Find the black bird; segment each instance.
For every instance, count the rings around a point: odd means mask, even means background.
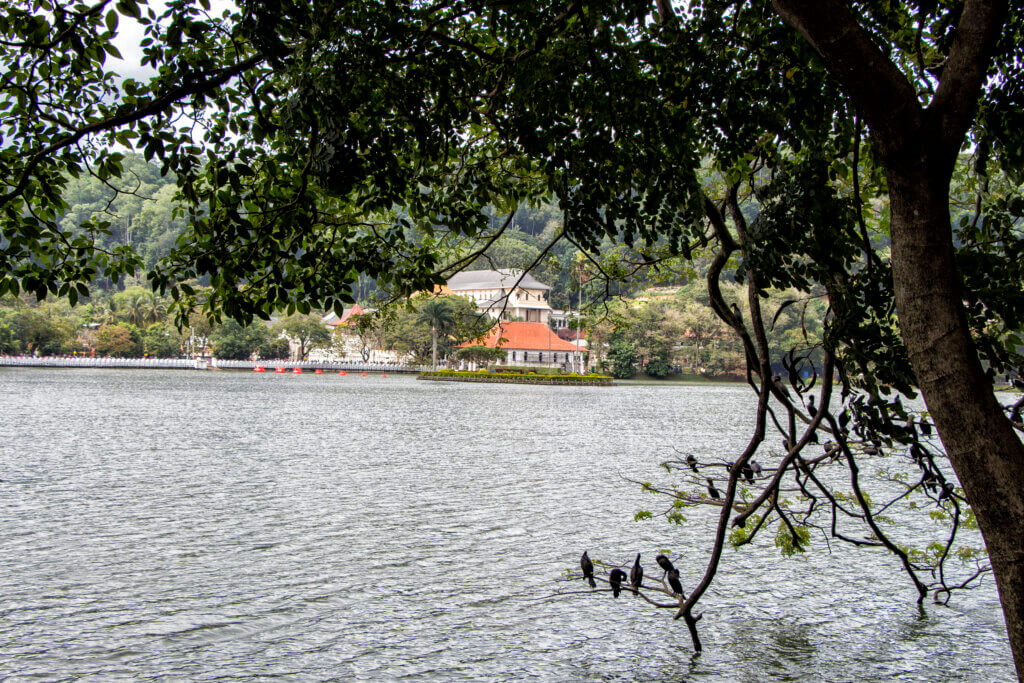
[[[942,488],[938,495],[937,502],[941,502],[943,500],[951,497],[953,493],[954,489],[953,484],[946,482],[942,484]]]
[[[688,454],[686,460],[687,465],[691,468],[692,471],[697,472],[697,466],[698,462],[693,454]]]
[[[641,585],[643,576],[643,568],[640,564],[640,553],[638,553],[635,561],[630,573],[630,580],[633,587],[633,594],[638,596],[638,589]]]
[[[667,572],[667,578],[670,586],[674,593],[681,596],[684,596],[683,591],[679,577],[679,572],[675,569]]]
[[[814,395],[810,395],[808,399],[807,406],[809,413],[813,414],[817,412],[815,405],[815,399]]]
[[[877,455],[881,452],[877,444],[870,444],[864,448],[864,453],[867,455]]]
[[[742,465],[740,472],[741,476],[750,484],[755,483],[754,472],[749,462]]]
[[[713,481],[709,477],[707,480],[708,485],[707,487],[709,495],[713,499],[721,499],[720,493],[714,485]]]
[[[613,593],[613,597],[617,598],[620,594],[622,581],[626,579],[626,574],[623,570],[616,568],[611,571],[609,578],[609,582],[612,588]]]
[[[783,377],[780,375],[774,375],[773,380],[780,393],[787,397],[790,397],[790,393],[785,385]]]
[[[762,467],[759,462],[755,460],[750,460],[750,467],[755,477],[760,477],[763,471]]]
[[[922,434],[926,436],[930,436],[932,432],[932,428],[930,423],[924,420],[920,421],[920,430]]]
[[[585,579],[588,579],[591,587],[596,589],[596,583],[594,577],[594,570],[592,562],[589,557],[587,551],[584,551],[580,561],[580,565]]]
[[[656,556],[656,562],[664,571],[668,572],[674,570],[674,566],[667,556],[660,554]]]

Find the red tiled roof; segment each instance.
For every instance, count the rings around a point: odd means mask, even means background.
[[[346,325],[351,317],[365,314],[364,312],[358,304],[354,304],[353,306],[344,312],[341,318],[329,324],[332,326],[339,326]]]
[[[537,351],[579,351],[576,346],[559,338],[546,324],[537,322],[502,322],[492,328],[484,338],[461,344],[460,348],[472,345],[483,345],[491,348],[500,347],[506,349]]]

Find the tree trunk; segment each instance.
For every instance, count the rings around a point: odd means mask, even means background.
[[[437,370],[437,332],[436,327],[432,326],[431,330],[432,334],[432,370]]]
[[[1018,675],[1024,674],[1024,447],[995,397],[992,386],[982,367],[967,324],[954,257],[948,198],[949,176],[933,170],[947,165],[921,154],[922,162],[916,169],[889,174],[889,190],[891,203],[894,291],[901,332],[925,402],[978,521],[993,566]]]
[[[996,579],[1018,676],[1024,678],[1024,446],[995,398],[992,384],[984,373],[968,327],[954,255],[949,207],[949,188],[955,163],[975,115],[995,46],[1006,20],[1007,0],[964,0],[938,87],[924,108],[912,83],[860,25],[849,4],[841,0],[771,0],[780,17],[808,41],[866,119],[888,179],[891,212],[894,294],[900,329],[921,392],[983,534]]]

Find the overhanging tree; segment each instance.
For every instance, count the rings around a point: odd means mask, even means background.
[[[340,308],[361,271],[398,295],[429,288],[472,261],[504,232],[521,200],[553,195],[565,215],[562,237],[590,254],[596,272],[603,237],[635,247],[643,257],[629,267],[655,267],[671,257],[708,249],[713,256],[708,282],[715,311],[743,340],[751,384],[759,395],[758,428],[729,474],[709,572],[678,611],[695,633],[694,607],[711,580],[729,524],[730,512],[742,466],[759,450],[770,422],[791,442],[770,483],[751,505],[765,506],[786,475],[805,482],[814,472],[799,455],[816,429],[833,433],[852,472],[857,458],[841,423],[826,411],[834,367],[843,379],[839,415],[857,413],[856,445],[917,442],[888,385],[908,393],[919,386],[986,539],[1019,672],[1024,669],[1024,542],[1016,532],[1024,521],[1024,447],[992,390],[993,373],[1021,370],[1015,333],[1021,328],[1019,197],[990,193],[985,180],[1001,169],[1013,177],[1021,168],[1021,10],[1006,3],[699,2],[675,14],[665,2],[409,3],[243,3],[241,16],[215,17],[188,0],[172,1],[162,19],[150,18],[144,62],[162,68],[150,83],[118,82],[102,69],[119,16],[142,14],[131,0],[39,13],[22,4],[4,19],[3,119],[0,292],[54,293],[76,300],[96,276],[118,278],[140,264],[130,247],[104,248],[102,221],[70,234],[58,226],[66,174],[118,175],[122,164],[113,144],[133,146],[175,172],[183,199],[191,203],[191,227],[149,275],[153,288],[170,293],[183,313],[200,303],[211,316],[267,317],[276,309]],[[796,405],[773,376],[760,300],[766,290],[792,288],[811,296],[827,294],[830,306],[816,410]],[[975,154],[976,210],[960,225],[949,220],[949,184],[962,152]],[[737,315],[715,290],[729,263],[749,288],[749,320]],[[891,259],[871,237],[891,225]],[[942,473],[931,457],[920,456],[923,475]],[[496,225],[486,208],[495,206],[508,217]],[[207,295],[190,282],[209,279]]]

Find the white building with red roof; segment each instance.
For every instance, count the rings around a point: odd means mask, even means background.
[[[491,348],[500,348],[506,352],[505,357],[498,361],[500,365],[555,367],[578,372],[583,370],[582,352],[576,345],[560,338],[543,322],[498,322],[484,338],[459,345],[463,347],[481,345]]]

